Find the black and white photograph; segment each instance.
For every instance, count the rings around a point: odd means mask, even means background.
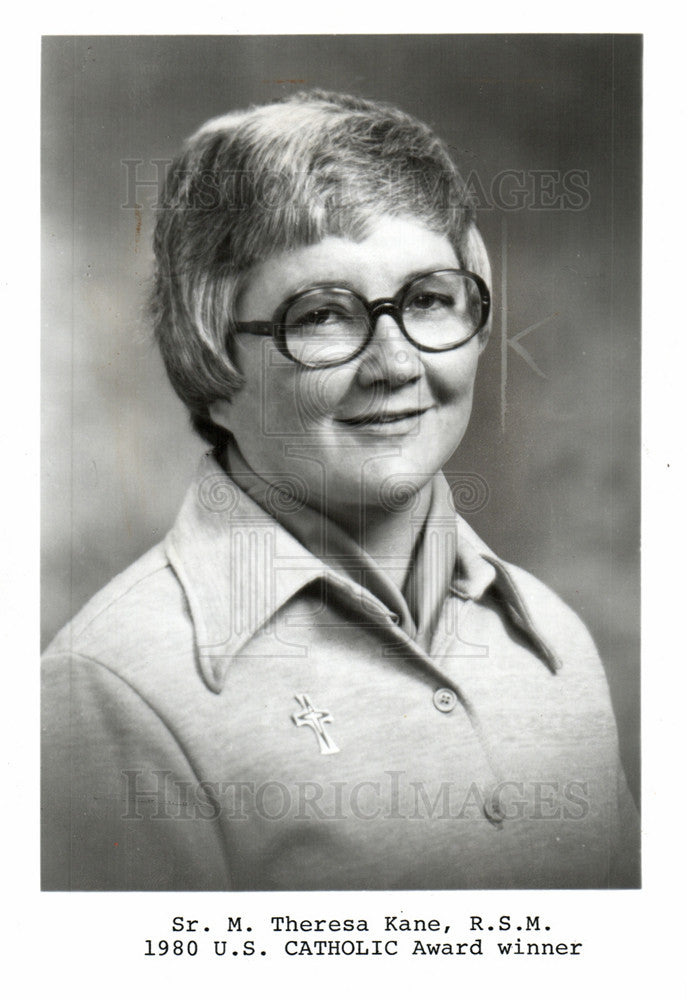
[[[50,36],[42,39],[42,476],[41,887],[44,893],[264,893],[486,890],[638,890],[642,884],[640,840],[640,357],[642,206],[642,36],[637,34]]]

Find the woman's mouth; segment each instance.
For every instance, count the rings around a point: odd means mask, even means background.
[[[361,414],[350,417],[342,417],[336,418],[336,422],[355,427],[383,427],[391,425],[402,424],[415,420],[428,411],[431,407],[414,408],[416,407],[393,411],[388,410]]]

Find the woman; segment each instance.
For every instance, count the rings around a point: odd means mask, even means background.
[[[96,596],[54,642],[45,655],[44,884],[47,889],[390,889],[624,886],[635,884],[635,818],[618,759],[617,738],[603,670],[584,626],[542,583],[496,557],[456,514],[441,468],[458,446],[468,423],[478,359],[488,336],[490,309],[488,257],[447,150],[428,128],[394,108],[341,95],[313,92],[209,122],[192,138],[170,171],[156,230],[155,329],[170,378],[199,432],[213,445],[168,537]]]

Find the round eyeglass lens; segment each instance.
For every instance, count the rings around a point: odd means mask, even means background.
[[[282,322],[287,351],[296,360],[309,367],[325,367],[342,363],[350,359],[360,350],[368,335],[367,316],[364,304],[352,293],[342,289],[317,289],[299,296],[287,309]]]
[[[482,317],[482,305],[480,291],[476,282],[469,276],[449,271],[439,271],[419,278],[410,285],[402,303],[402,317],[408,335],[421,347],[440,350],[460,345],[472,337],[481,325]]]

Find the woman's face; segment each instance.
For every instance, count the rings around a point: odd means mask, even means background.
[[[390,315],[381,315],[366,350],[352,361],[327,369],[305,369],[281,355],[270,338],[237,334],[237,362],[247,382],[230,403],[220,402],[210,409],[215,420],[232,432],[243,455],[255,472],[270,482],[306,486],[311,505],[342,515],[363,506],[384,508],[399,491],[421,489],[453,453],[463,437],[469,419],[480,347],[477,337],[457,349],[435,354],[422,352],[408,341]],[[414,219],[383,216],[361,242],[330,235],[317,244],[275,254],[250,272],[236,308],[238,321],[268,320],[287,297],[316,285],[334,283],[345,285],[369,300],[392,297],[416,273],[459,266],[450,242]]]

